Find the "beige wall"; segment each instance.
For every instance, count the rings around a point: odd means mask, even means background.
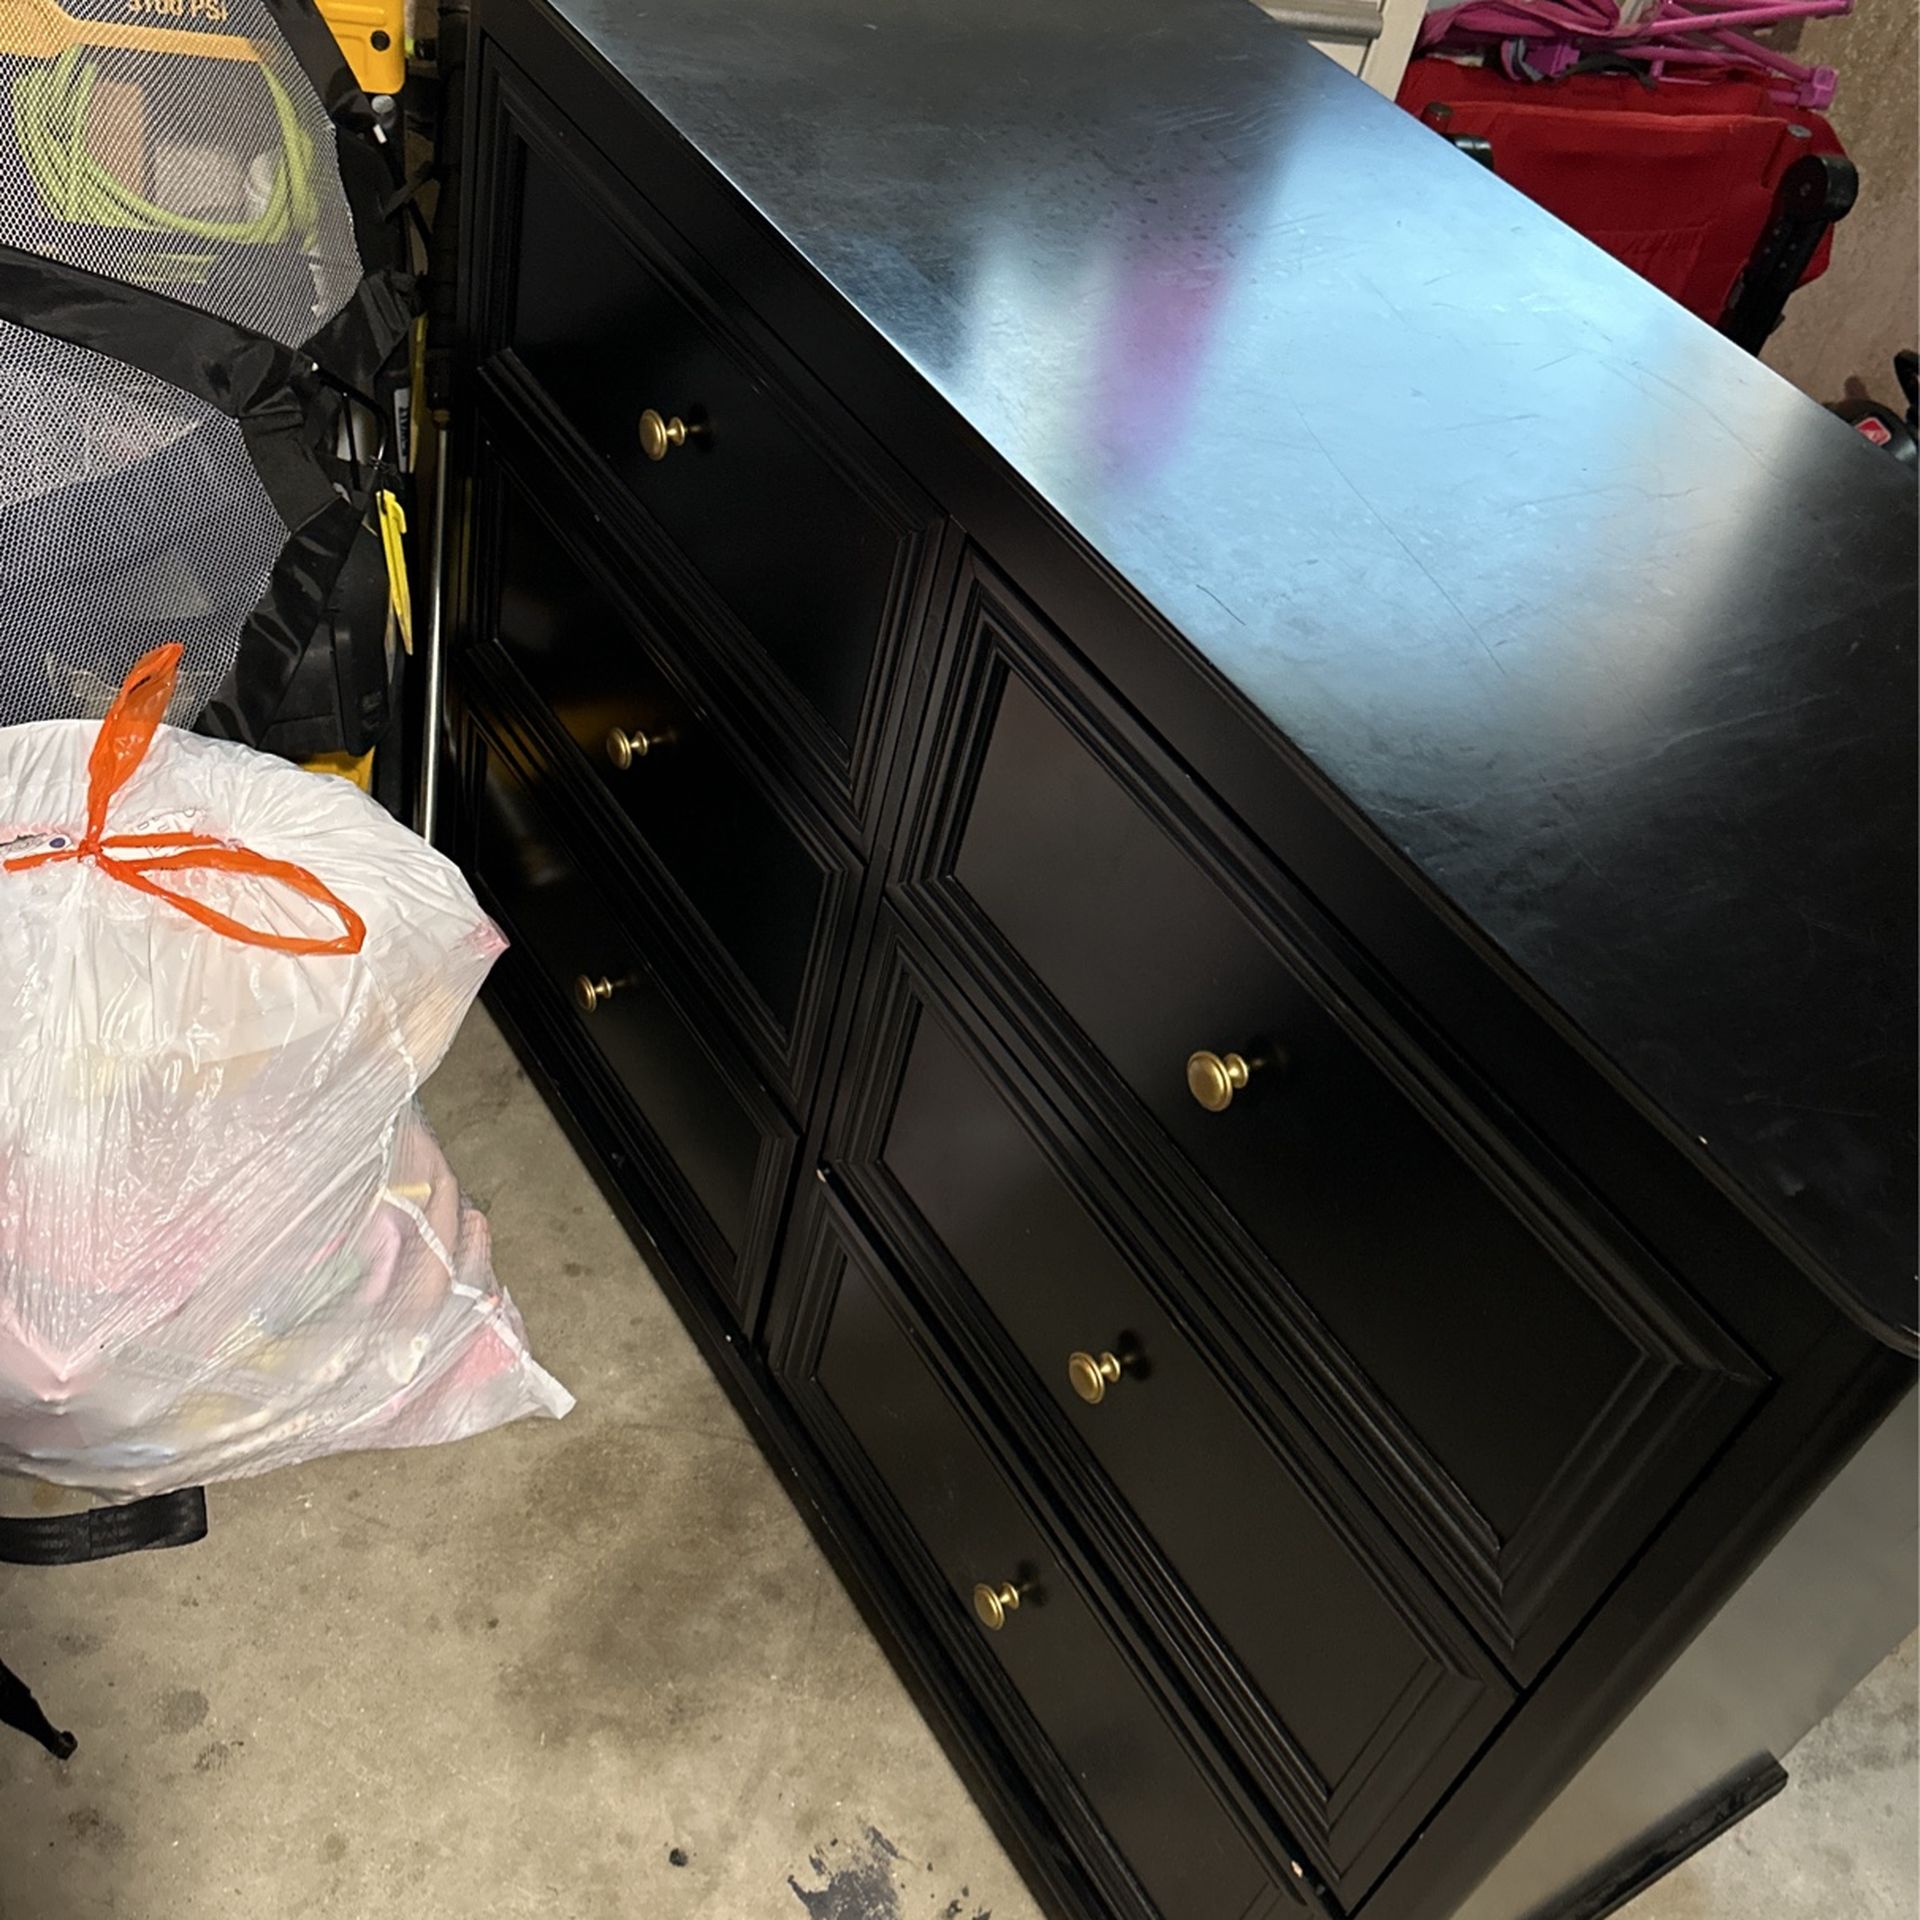
[[[1860,195],[1854,209],[1836,230],[1832,266],[1823,278],[1792,296],[1782,325],[1763,351],[1766,362],[1824,403],[1843,397],[1853,379],[1880,400],[1900,404],[1890,364],[1896,349],[1920,346],[1920,204],[1916,198],[1917,140],[1916,68],[1920,55],[1917,0],[1857,0],[1854,14],[1806,22],[1794,52],[1809,64],[1831,64],[1840,75],[1830,118],[1860,172]]]

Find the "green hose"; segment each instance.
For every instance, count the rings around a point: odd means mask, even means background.
[[[100,75],[99,64],[74,45],[49,62],[32,63],[14,80],[13,116],[21,153],[49,211],[64,220],[93,226],[172,234],[201,242],[273,245],[296,239],[311,249],[317,222],[313,148],[286,89],[264,60],[258,69],[270,93],[281,136],[281,151],[266,205],[256,217],[241,222],[200,219],[163,209],[128,188],[94,157],[88,146],[88,107]]]

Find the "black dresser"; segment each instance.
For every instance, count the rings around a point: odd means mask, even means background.
[[[1046,1905],[1076,1920],[1261,1920],[1283,1914],[1595,1920],[1780,1786],[1779,1752],[1913,1622],[1915,487],[1894,462],[1240,0],[479,0],[469,107],[450,699],[457,778],[447,836],[512,939],[493,1004]]]

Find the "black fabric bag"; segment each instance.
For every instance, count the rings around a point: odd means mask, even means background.
[[[101,0],[69,0],[65,44],[0,47],[0,228],[0,724],[99,713],[132,663],[163,639],[187,649],[172,720],[257,745],[275,721],[311,647],[331,645],[330,603],[380,487],[395,485],[391,391],[404,376],[415,289],[403,270],[382,121],[357,87],[311,0],[227,0],[218,26],[200,16],[140,30],[152,44],[93,47],[88,28],[125,17]],[[367,638],[356,626],[352,684],[364,682]]]

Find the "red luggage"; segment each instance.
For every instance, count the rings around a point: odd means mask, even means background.
[[[1399,104],[1449,139],[1487,142],[1494,172],[1709,322],[1722,325],[1738,285],[1767,237],[1787,170],[1812,154],[1839,157],[1850,202],[1852,174],[1839,139],[1821,114],[1776,101],[1760,74],[1730,72],[1704,81],[1648,81],[1634,73],[1586,72],[1544,82],[1517,81],[1494,69],[1429,55],[1411,62],[1397,96]],[[1829,206],[1810,260],[1779,289],[1779,296],[1825,272],[1831,248],[1831,220],[1846,210]]]

